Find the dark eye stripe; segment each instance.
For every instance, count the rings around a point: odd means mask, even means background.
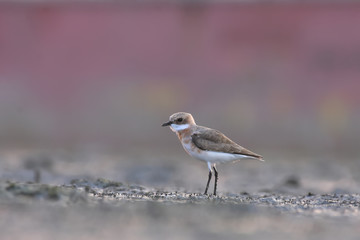
[[[178,118],[178,122],[182,122],[183,120],[183,118]]]

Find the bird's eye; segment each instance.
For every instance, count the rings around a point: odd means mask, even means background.
[[[178,118],[178,122],[182,122],[183,120],[183,118]]]

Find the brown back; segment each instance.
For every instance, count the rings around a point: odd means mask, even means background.
[[[203,150],[220,152],[224,152],[234,154],[239,154],[260,159],[263,157],[237,144],[220,132],[216,130],[200,126],[196,126],[196,130],[192,135],[192,142],[199,148]]]

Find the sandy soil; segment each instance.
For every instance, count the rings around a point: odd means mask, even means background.
[[[243,162],[238,164],[219,166],[220,178],[218,196],[202,195],[207,176],[206,166],[192,160],[171,155],[162,158],[152,157],[88,154],[69,155],[59,154],[46,155],[35,153],[2,153],[0,185],[0,223],[1,239],[172,239],[357,239],[360,234],[360,203],[358,171],[360,167],[358,161],[314,160],[297,161],[279,160],[268,161],[264,163],[252,161]],[[35,165],[41,166],[36,178]],[[33,183],[37,178],[41,183]]]

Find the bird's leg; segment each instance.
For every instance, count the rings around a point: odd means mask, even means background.
[[[212,170],[211,165],[208,161],[207,163],[209,171],[208,179],[206,187],[204,194],[206,195],[208,190],[209,185],[212,175]]]
[[[206,195],[208,190],[209,185],[212,175],[211,169],[210,171],[209,169],[208,179],[206,187],[204,194]]]
[[[217,183],[218,179],[218,173],[214,164],[213,168],[215,175],[214,191],[214,196],[216,196]]]

